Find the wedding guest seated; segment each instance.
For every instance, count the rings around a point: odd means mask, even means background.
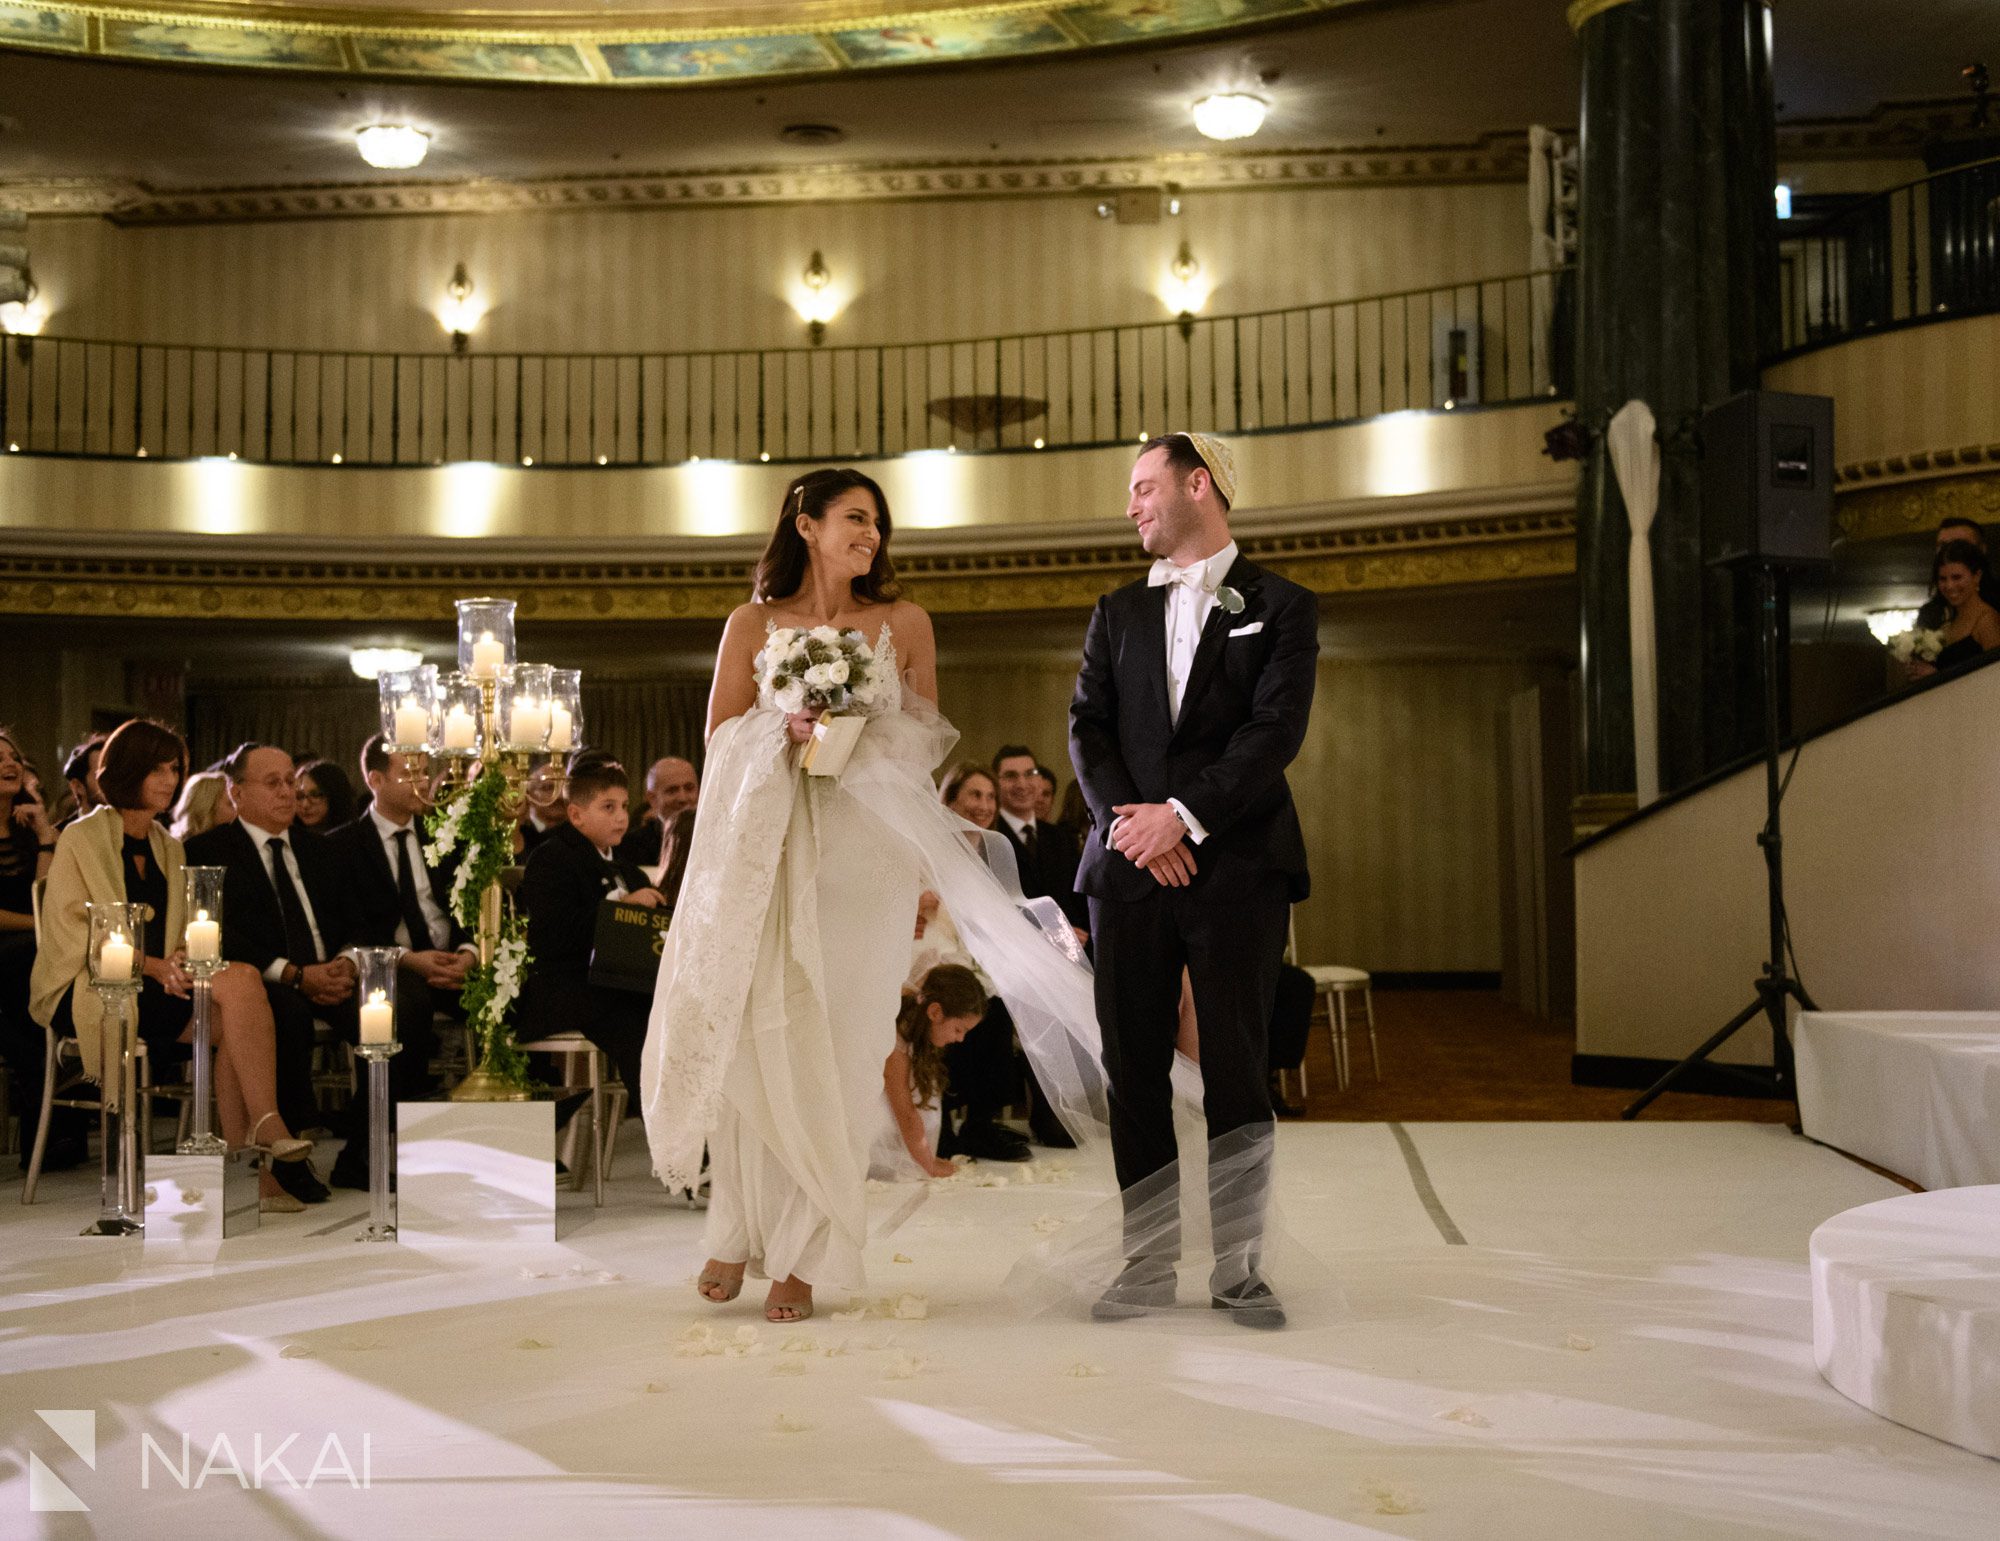
[[[947,1079],[944,1050],[960,1041],[977,1025],[987,1007],[987,993],[972,969],[948,963],[929,968],[912,992],[905,995],[896,1025],[897,1040],[884,1065],[884,1123],[878,1128],[870,1155],[869,1176],[887,1181],[952,1176],[957,1167],[937,1153],[942,1115],[940,1106]]]
[[[1023,1082],[1016,1062],[1013,1025],[1002,1001],[992,1000],[980,1024],[947,1051],[949,1089],[942,1137],[944,1154],[959,1153],[991,1160],[1022,1161],[1031,1157],[1027,1140],[999,1122],[1001,1110],[1021,1098]],[[993,774],[976,764],[961,763],[948,774],[941,789],[941,799],[948,808],[981,830],[993,830],[999,813],[998,788]],[[968,832],[969,841],[980,838]]]
[[[299,764],[295,770],[297,822],[300,827],[326,833],[353,821],[358,811],[357,796],[344,771],[325,759],[312,759]]]
[[[1059,786],[1055,773],[1046,766],[1037,764],[1035,773],[1041,784],[1038,792],[1035,812],[1037,819],[1044,823],[1056,823],[1056,805]]]
[[[1949,609],[1943,628],[1944,646],[1932,662],[1913,658],[1907,667],[1911,679],[1924,678],[1966,662],[1988,649],[2000,646],[2000,613],[1981,596],[1981,585],[1988,571],[1985,553],[1969,541],[1952,540],[1936,548],[1933,566],[1933,588]]]
[[[478,956],[475,942],[449,912],[449,888],[455,864],[434,868],[426,864],[418,816],[423,810],[418,768],[409,756],[389,753],[379,732],[368,739],[361,753],[362,778],[372,797],[367,811],[327,832],[327,841],[339,858],[348,886],[353,919],[352,940],[355,945],[403,947],[398,984],[399,1007],[407,1005],[408,1017],[430,1023],[438,1012],[463,1019],[459,998],[467,972]]]
[[[617,853],[620,858],[645,867],[657,866],[663,859],[666,830],[678,813],[697,805],[700,785],[694,765],[683,757],[667,756],[656,761],[648,771],[645,786],[647,810],[622,842]]]
[[[203,770],[190,776],[176,803],[171,822],[172,833],[183,842],[235,818],[235,808],[229,794],[227,778],[220,770]]]
[[[189,842],[189,860],[226,868],[223,945],[226,957],[250,964],[260,975],[277,1025],[279,1104],[295,1127],[319,1123],[311,1077],[316,1021],[324,1021],[348,1044],[359,1041],[357,969],[343,951],[354,942],[355,927],[348,883],[338,857],[322,836],[296,828],[296,791],[292,761],[284,750],[252,742],[241,745],[223,763],[239,818]],[[395,1029],[406,1050],[390,1059],[391,1102],[422,1100],[434,1089],[428,1066],[434,1039],[427,1002],[398,993]],[[368,1173],[368,1098],[351,1098],[342,1131],[348,1140],[328,1177],[336,1186],[366,1188]]]
[[[114,730],[103,746],[97,777],[105,803],[61,833],[50,869],[43,907],[42,941],[32,972],[32,1009],[35,1020],[77,1039],[87,1076],[103,1084],[116,1044],[106,1045],[103,1001],[89,988],[87,903],[137,902],[147,906],[142,986],[137,1001],[137,1029],[157,1067],[176,1044],[192,1041],[191,979],[186,971],[184,857],[182,845],[157,821],[173,804],[186,768],[186,749],[175,731],[153,720],[135,719]],[[296,1138],[278,1105],[273,1017],[255,970],[234,961],[213,976],[211,1028],[216,1055],[216,1100],[223,1137],[232,1149],[256,1145],[271,1155],[262,1174],[260,1207],[268,1212],[297,1212],[314,1189],[325,1195],[307,1165],[310,1143]]]
[[[1935,554],[1949,543],[1956,541],[1969,542],[1988,558],[1988,568],[1979,585],[1981,598],[1991,607],[2000,610],[2000,581],[1991,570],[1991,561],[1985,529],[1980,523],[1968,518],[1951,517],[1941,521],[1934,533],[1934,569],[1931,589],[1913,624],[1919,630],[1942,630],[1950,619],[1951,607],[1936,587]]]
[[[515,843],[517,860],[524,863],[528,856],[555,830],[564,827],[565,817],[563,800],[559,799],[540,807],[524,798],[517,820]],[[586,750],[578,753],[586,755],[591,752]]]
[[[95,732],[75,748],[64,763],[64,776],[70,796],[70,811],[58,823],[58,830],[104,804],[98,781],[99,758],[107,735]]]
[[[608,1056],[632,1094],[627,1108],[636,1111],[641,1056],[651,1005],[651,996],[592,984],[588,976],[599,905],[609,897],[651,908],[664,901],[637,866],[613,855],[629,824],[629,787],[623,766],[603,756],[578,757],[570,767],[564,819],[529,855],[515,900],[527,914],[530,963],[516,1009],[517,1036],[526,1041],[566,1031],[579,1031]]]
[[[30,978],[36,952],[33,911],[35,882],[48,875],[58,835],[31,777],[29,763],[12,731],[0,728],[0,1060],[8,1065],[12,1111],[20,1121],[21,1164],[25,1170],[40,1114],[45,1057],[45,1033],[29,1014]],[[81,1111],[57,1108],[42,1162],[44,1170],[62,1170],[84,1161],[88,1119]]]

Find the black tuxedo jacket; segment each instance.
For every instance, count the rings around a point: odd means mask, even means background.
[[[362,946],[394,946],[402,915],[395,870],[371,814],[364,812],[355,819],[330,831],[325,838],[337,859],[347,887],[355,941]],[[421,831],[413,825],[417,848],[413,854],[415,881],[428,884],[433,899],[449,921],[448,951],[467,944],[473,939],[452,915],[448,894],[455,861],[441,868],[430,868],[423,859]],[[413,939],[412,951],[436,946]]]
[[[1028,898],[1047,897],[1054,900],[1074,926],[1089,929],[1087,901],[1077,892],[1076,883],[1081,851],[1074,834],[1065,827],[1037,820],[1035,848],[1033,859],[1004,816],[996,815],[994,828],[1008,840],[1018,863],[1023,894]]]
[[[1082,854],[1077,888],[1099,899],[1136,900],[1160,891],[1157,881],[1106,844],[1116,805],[1180,799],[1209,835],[1195,851],[1195,886],[1219,897],[1233,887],[1274,873],[1284,876],[1294,903],[1308,896],[1309,880],[1303,839],[1285,772],[1303,742],[1316,683],[1317,609],[1312,592],[1239,556],[1223,582],[1244,597],[1240,614],[1215,604],[1200,637],[1176,723],[1169,715],[1165,622],[1167,589],[1136,582],[1100,599],[1090,622],[1070,717],[1072,762],[1097,825]]]
[[[528,918],[528,943],[532,961],[527,989],[542,977],[566,977],[580,982],[587,978],[600,902],[614,885],[622,883],[628,892],[649,886],[644,874],[633,864],[601,857],[585,836],[567,823],[552,830],[536,847],[528,859],[516,898]]]
[[[222,948],[227,960],[246,962],[261,972],[280,956],[302,966],[331,958],[350,945],[364,944],[358,935],[340,860],[325,838],[294,823],[288,835],[324,949],[320,959],[291,957],[277,894],[256,840],[235,820],[186,841],[187,863],[225,867]]]

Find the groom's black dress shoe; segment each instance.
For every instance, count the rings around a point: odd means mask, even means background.
[[[1144,1315],[1153,1310],[1171,1308],[1176,1300],[1176,1277],[1172,1269],[1149,1263],[1128,1263],[1127,1267],[1092,1307],[1092,1319],[1105,1322],[1126,1320]]]
[[[1225,1289],[1212,1288],[1211,1304],[1214,1309],[1229,1311],[1232,1321],[1243,1326],[1270,1330],[1284,1327],[1288,1319],[1275,1294],[1263,1280],[1254,1276]]]

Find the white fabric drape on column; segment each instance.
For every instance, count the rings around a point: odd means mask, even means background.
[[[1628,580],[1633,722],[1637,804],[1642,808],[1658,798],[1659,790],[1657,673],[1654,589],[1649,537],[1658,504],[1661,461],[1654,414],[1645,402],[1629,400],[1611,420],[1607,432],[1607,446],[1629,519]]]

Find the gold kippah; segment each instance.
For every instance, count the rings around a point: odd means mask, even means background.
[[[1185,435],[1208,470],[1215,486],[1227,505],[1233,508],[1236,499],[1237,481],[1233,453],[1223,441],[1209,434],[1192,432]]]

